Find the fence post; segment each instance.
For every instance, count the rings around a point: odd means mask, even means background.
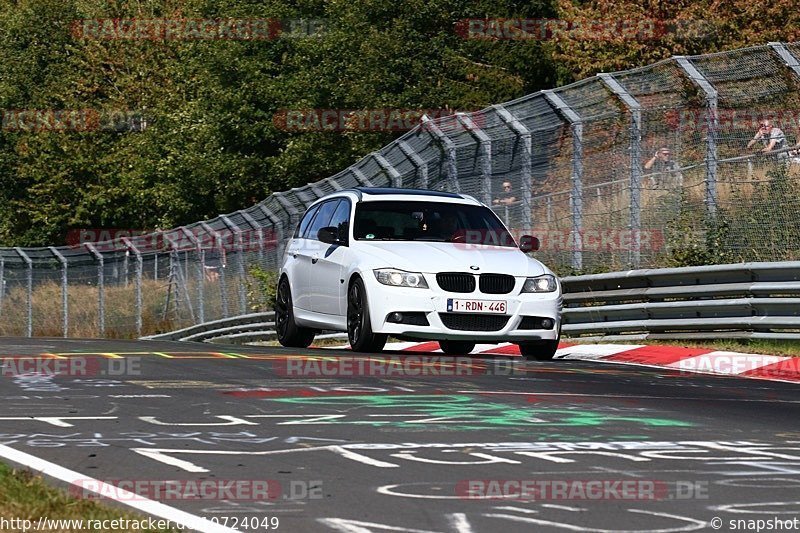
[[[379,166],[386,172],[389,177],[393,187],[400,188],[402,187],[402,179],[400,174],[392,164],[379,152],[375,152],[371,154]]]
[[[294,220],[300,217],[301,213],[295,208],[293,204],[286,199],[282,193],[274,193],[274,195],[281,207],[286,211],[289,216],[290,226]]]
[[[21,248],[17,247],[14,249],[27,265],[27,276],[26,299],[26,310],[27,316],[26,337],[32,337],[33,326],[32,307],[32,296],[33,274],[33,261]]]
[[[125,255],[123,261],[123,268],[124,286],[127,287],[129,282],[128,280],[129,274],[129,258],[130,252],[126,248]]]
[[[445,170],[450,190],[450,192],[460,193],[460,185],[458,181],[457,170],[456,148],[454,142],[439,128],[435,122],[426,115],[421,115],[422,124],[421,128],[427,130],[439,142],[441,149],[445,152],[446,160]]]
[[[158,266],[160,249],[162,244],[163,238],[163,231],[157,229],[157,230],[152,233],[152,240],[154,244],[153,248],[154,252],[153,257],[153,280],[158,282]]]
[[[239,212],[244,219],[256,233],[256,237],[258,244],[258,257],[259,263],[263,263],[264,257],[263,229],[247,211],[243,210]],[[252,242],[252,239],[248,238],[248,252]]]
[[[283,255],[284,244],[284,240],[286,237],[284,230],[283,221],[279,218],[263,204],[259,204],[259,208],[265,216],[272,224],[275,229],[276,247],[276,266],[280,266],[280,261]]]
[[[611,74],[602,73],[598,75],[600,79],[623,103],[631,113],[630,154],[630,227],[632,235],[629,263],[631,268],[639,268],[641,264],[641,212],[642,154],[641,142],[642,138],[642,108],[638,100],[629,93]]]
[[[319,194],[317,193],[318,189],[312,189],[309,187],[302,189],[293,189],[292,191],[295,195],[303,204],[306,209],[310,204],[311,204],[324,195],[319,190]],[[309,198],[306,190],[310,190],[314,196],[313,198]]]
[[[331,186],[335,191],[339,191],[345,189],[336,180],[331,177],[327,178],[323,181]]]
[[[398,147],[409,160],[416,169],[416,178],[417,186],[423,189],[428,189],[428,169],[427,164],[414,150],[407,142],[402,140],[398,142]]]
[[[706,158],[706,184],[705,201],[708,212],[712,217],[716,214],[717,204],[717,178],[718,168],[717,137],[719,128],[717,108],[718,104],[718,92],[713,86],[688,58],[683,56],[675,56],[673,59],[688,76],[705,94],[707,110],[706,119],[708,130]]]
[[[309,188],[317,198],[317,199],[321,198],[325,196],[325,194],[316,184],[312,183],[311,182],[308,186]]]
[[[125,237],[121,239],[125,245],[128,252],[133,252],[136,259],[135,276],[135,299],[136,319],[135,317],[137,337],[142,337],[142,317],[143,313],[142,304],[142,288],[143,266],[143,261],[142,256],[137,247],[133,244],[129,238]]]
[[[68,263],[65,257],[59,252],[57,248],[50,246],[48,248],[54,256],[58,259],[62,266],[61,273],[62,319],[62,331],[64,339],[68,337]]]
[[[239,278],[237,285],[240,313],[243,315],[247,313],[246,289],[245,284],[246,276],[246,272],[244,260],[244,249],[242,237],[242,230],[225,215],[221,215],[220,218],[231,231],[233,231],[237,242],[238,254],[237,262]]]
[[[258,264],[260,268],[264,266],[264,240],[263,227],[246,211],[240,211],[240,213],[244,219],[256,233],[256,237],[258,244]],[[252,245],[252,239],[248,237],[248,250]],[[259,294],[258,293],[258,297],[260,300],[263,295]],[[264,302],[268,305],[270,302]]]
[[[86,242],[85,246],[95,258],[98,262],[98,298],[99,326],[99,333],[102,338],[105,334],[105,306],[104,283],[104,257],[95,247],[92,243]]]
[[[574,248],[572,255],[572,268],[579,271],[583,269],[583,259],[582,255],[583,243],[582,225],[583,221],[583,123],[581,118],[559,95],[551,91],[544,91],[545,98],[570,124],[572,134],[573,146],[571,188],[570,200],[572,216],[572,240]]]
[[[522,227],[523,233],[529,233],[532,225],[531,216],[531,198],[533,186],[532,165],[532,136],[530,131],[520,120],[501,105],[497,104],[492,107],[496,112],[503,123],[517,135],[521,145],[521,169],[522,181],[521,185],[522,197]]]
[[[228,318],[229,314],[226,279],[226,263],[227,263],[225,251],[221,236],[221,235],[204,221],[199,224],[205,231],[214,238],[216,246],[219,249],[220,259],[219,280],[220,284],[220,293],[223,310],[223,318]]]
[[[783,43],[779,42],[770,42],[769,45],[779,56],[789,68],[791,68],[796,76],[800,78],[800,63],[796,57],[789,51]]]
[[[478,141],[481,149],[481,170],[483,198],[483,203],[488,206],[492,206],[492,144],[491,139],[481,128],[477,126],[469,115],[462,113],[456,113],[457,119],[465,128],[470,135]]]
[[[198,323],[205,323],[205,306],[204,295],[205,273],[205,251],[200,240],[189,230],[184,225],[179,228],[183,233],[195,247],[199,262],[197,272],[198,316]],[[188,273],[186,279],[188,280]]]
[[[353,174],[361,186],[368,187],[376,187],[363,172],[359,169],[353,166],[350,169]]]
[[[5,294],[5,279],[4,274],[5,258],[0,255],[0,316],[2,316],[3,310],[3,302]]]
[[[169,233],[165,233],[164,237],[168,244],[170,249],[170,269],[167,301],[165,305],[164,317],[165,319],[168,311],[170,296],[173,286],[175,286],[176,296],[175,294],[176,311],[179,319],[179,297],[183,297],[189,310],[191,321],[195,323],[195,317],[191,299],[188,293],[188,287],[181,267],[179,258],[180,248],[173,237]]]

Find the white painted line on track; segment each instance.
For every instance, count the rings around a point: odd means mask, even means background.
[[[48,476],[70,484],[80,488],[82,492],[93,492],[149,515],[168,520],[203,533],[237,533],[236,529],[229,528],[206,519],[147,498],[68,469],[56,464],[4,445],[0,444],[0,457],[12,462],[22,465]]]
[[[594,344],[588,345],[575,345],[563,348],[557,350],[555,357],[559,359],[566,358],[572,359],[591,360],[610,356],[643,347],[640,345],[633,345],[611,344],[604,345]]]

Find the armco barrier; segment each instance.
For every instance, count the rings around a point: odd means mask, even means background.
[[[800,262],[767,262],[664,269],[649,269],[570,277],[561,279],[564,292],[563,334],[572,337],[619,339],[757,338],[800,339]],[[256,313],[211,322],[148,338],[164,340],[196,340],[223,339],[232,342],[246,342],[274,339],[274,313]]]
[[[663,269],[650,269],[563,278],[564,298],[563,334],[573,337],[586,335],[603,336],[623,336],[627,338],[724,338],[739,337],[787,339],[800,339],[800,262],[766,262]]]

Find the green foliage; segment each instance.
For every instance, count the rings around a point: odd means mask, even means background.
[[[767,173],[767,181],[756,185],[752,193],[736,191],[729,208],[720,213],[720,223],[725,225],[727,232],[727,244],[735,261],[768,261],[797,260],[800,256],[800,225],[797,220],[800,209],[800,180],[797,174],[791,174],[785,165],[778,164]]]
[[[668,222],[665,228],[665,234],[667,255],[657,262],[666,267],[698,266],[710,264],[717,264],[730,262],[728,241],[729,231],[725,216],[714,217],[710,214],[703,203],[690,198],[684,191],[678,199],[678,203],[675,217]]]
[[[778,163],[767,175],[767,181],[750,185],[752,190],[730,184],[726,186],[731,189],[730,198],[719,208],[714,216],[708,213],[703,204],[685,197],[681,199],[678,215],[666,225],[666,236],[668,254],[656,262],[665,266],[692,266],[757,261],[797,260],[800,256],[800,226],[797,222],[797,214],[800,210],[800,181],[797,176],[790,173],[784,165]]]
[[[247,307],[250,312],[267,312],[273,310],[276,296],[278,277],[276,271],[265,269],[259,265],[255,264],[248,267],[248,276],[246,280],[246,285]]]
[[[613,23],[628,24],[635,29],[641,23],[642,32],[639,38],[626,37],[622,31],[610,31],[607,39],[578,40],[565,37],[557,39],[554,44],[554,53],[562,80],[587,77],[600,72],[611,72],[653,63],[677,55],[694,55],[764,44],[773,41],[795,42],[800,38],[800,15],[793,0],[774,0],[765,4],[744,0],[732,0],[724,2],[713,0],[673,0],[666,2],[659,0],[596,0],[581,2],[570,0],[557,0],[559,15],[564,19],[578,21],[601,21],[613,28]]]
[[[508,0],[319,1],[190,0],[99,3],[82,0],[31,0],[0,3],[0,110],[91,109],[103,116],[119,111],[141,113],[148,121],[142,132],[87,131],[71,132],[0,131],[0,242],[4,245],[47,245],[62,242],[69,228],[108,227],[147,229],[177,225],[246,207],[274,192],[328,177],[389,142],[402,132],[335,133],[283,131],[274,122],[275,114],[286,109],[367,109],[382,108],[472,110],[554,85],[556,73],[548,51],[537,42],[464,40],[454,29],[457,21],[470,17],[554,17],[551,0],[537,0],[521,5]],[[323,30],[311,37],[294,36],[269,40],[134,40],[83,38],[72,34],[72,21],[97,18],[176,19],[228,18],[311,19],[324,21]]]

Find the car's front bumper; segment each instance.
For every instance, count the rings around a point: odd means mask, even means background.
[[[520,283],[510,294],[485,294],[477,291],[469,294],[445,292],[439,289],[431,276],[426,276],[430,289],[391,287],[379,283],[374,277],[365,276],[372,329],[377,333],[384,333],[396,336],[434,340],[473,340],[477,342],[521,342],[533,340],[553,340],[558,338],[560,327],[562,299],[560,291],[548,293],[531,293],[519,294]],[[503,326],[494,331],[453,329],[447,327],[443,322],[440,314],[447,314],[447,302],[449,298],[491,301],[505,301],[508,309],[504,315],[482,315],[487,316],[504,316],[508,318]],[[424,313],[428,326],[388,322],[387,318],[393,312],[408,313]],[[521,321],[526,317],[551,318],[555,322],[551,329],[520,329]]]

